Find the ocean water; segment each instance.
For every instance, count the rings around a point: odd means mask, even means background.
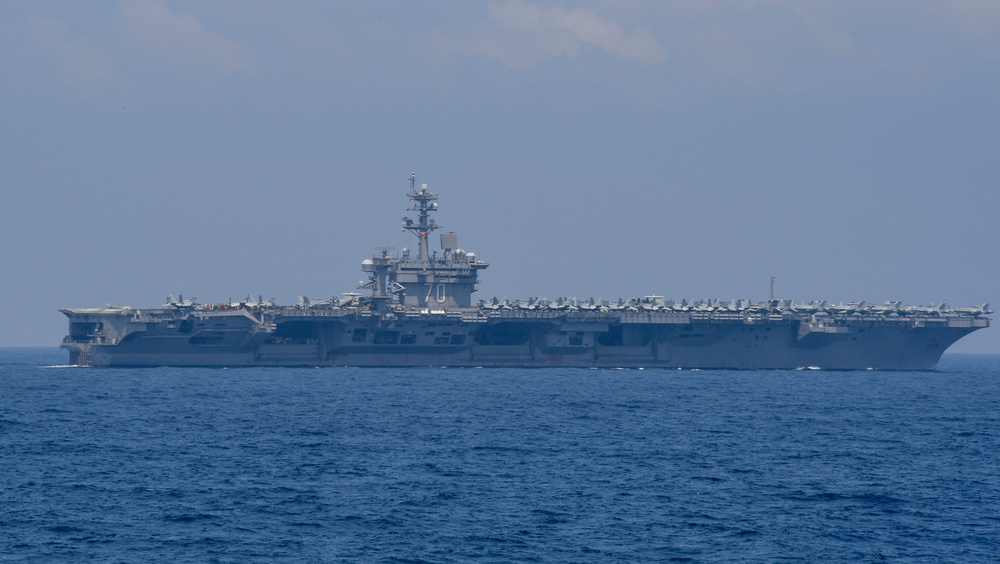
[[[947,355],[936,372],[721,371],[535,369],[109,369],[64,367],[65,355],[50,349],[0,349],[0,561],[346,562],[548,562],[881,560],[979,562],[1000,560],[1000,356]]]

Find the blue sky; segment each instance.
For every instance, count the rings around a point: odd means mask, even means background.
[[[732,0],[341,2],[57,2],[8,0],[0,4],[0,300],[2,345],[57,345],[66,329],[58,308],[106,305],[157,306],[172,292],[214,303],[252,293],[292,304],[298,296],[327,297],[355,289],[362,262],[378,245],[413,246],[399,227],[411,170],[441,196],[438,223],[459,233],[462,246],[493,264],[482,276],[479,297],[628,297],[656,293],[675,298],[766,299],[771,275],[779,298],[1000,305],[997,251],[1000,158],[1000,3],[987,0],[853,2]],[[953,351],[1000,353],[1000,332],[990,328],[961,341]]]

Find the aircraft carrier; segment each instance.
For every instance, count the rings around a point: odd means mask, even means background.
[[[411,175],[408,195],[415,218],[404,217],[402,227],[417,237],[417,251],[383,249],[361,263],[368,280],[360,285],[364,293],[349,292],[335,299],[318,301],[301,297],[297,305],[280,306],[261,297],[220,304],[199,304],[195,299],[171,298],[160,308],[144,309],[116,306],[61,309],[69,320],[69,333],[62,342],[71,364],[85,366],[345,366],[566,367],[721,369],[929,370],[935,368],[945,350],[963,336],[990,325],[988,305],[964,308],[908,306],[898,302],[836,304],[772,299],[756,303],[745,301],[669,300],[657,295],[607,301],[574,298],[472,301],[480,272],[490,265],[459,246],[457,233],[439,233],[440,249],[430,251],[431,234],[440,228],[430,216],[438,209],[437,197]]]

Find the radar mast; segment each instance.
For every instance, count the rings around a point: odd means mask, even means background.
[[[416,211],[419,215],[416,223],[410,218],[406,217],[402,219],[404,229],[413,233],[418,237],[419,243],[418,260],[425,262],[429,260],[428,235],[439,227],[434,220],[429,218],[429,213],[437,210],[437,195],[428,191],[426,183],[421,185],[417,191],[415,180],[416,174],[411,172],[410,179],[410,188],[408,196],[413,204],[407,211]]]

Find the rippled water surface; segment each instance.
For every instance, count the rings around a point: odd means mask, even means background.
[[[713,371],[539,369],[112,369],[61,367],[66,355],[47,349],[0,349],[0,560],[27,561],[463,561],[833,560],[994,561],[1000,556],[1000,356],[946,356],[937,372]]]

